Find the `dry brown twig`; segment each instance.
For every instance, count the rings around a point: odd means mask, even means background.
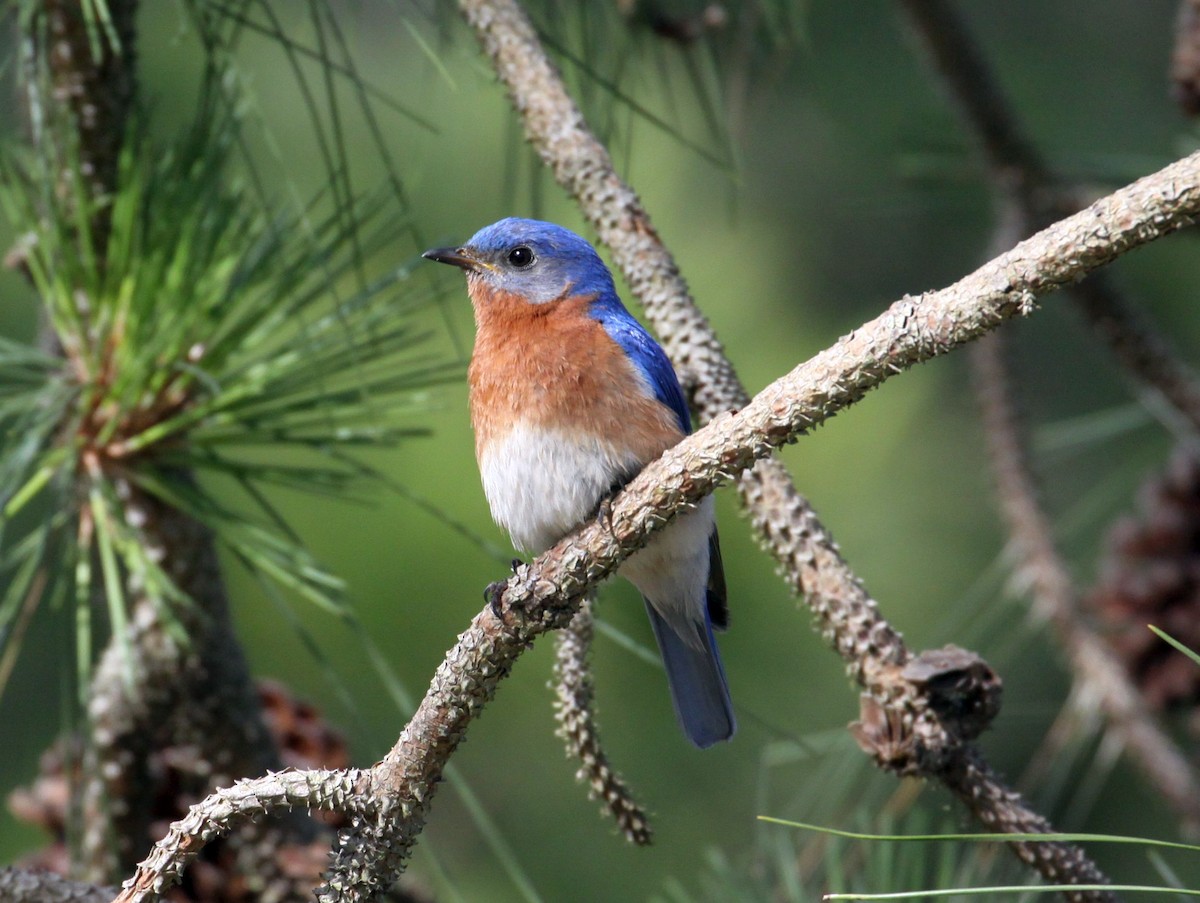
[[[1179,229],[1200,213],[1200,154],[1192,155],[1034,236],[945,290],[900,299],[879,316],[766,388],[739,412],[722,414],[650,465],[612,501],[611,521],[590,523],[517,572],[506,585],[501,619],[485,607],[448,653],[419,708],[386,758],[367,772],[288,773],[244,782],[205,801],[206,812],[177,824],[122,891],[121,903],[152,899],[213,832],[227,827],[210,816],[216,806],[254,799],[253,812],[270,810],[264,799],[316,807],[336,800],[359,815],[358,828],[347,833],[320,900],[364,900],[386,888],[401,870],[425,821],[445,766],[473,718],[492,697],[517,658],[541,633],[566,625],[578,609],[578,600],[682,509],[737,476],[777,447],[820,423],[896,373],[980,336],[1009,319],[1032,313],[1037,298],[1083,276],[1133,248]],[[911,760],[961,792],[995,794],[987,810],[1044,823],[996,781],[970,741],[938,748],[936,730],[951,714],[929,705],[910,714],[914,723],[889,722],[886,726]],[[1072,846],[1048,843],[1021,845],[1054,880],[1103,883],[1103,876]],[[911,678],[894,674],[892,685],[922,681],[937,671],[936,662],[910,662]],[[1100,892],[1079,892],[1074,899],[1109,899]],[[307,794],[301,804],[290,793]],[[1011,829],[1003,819],[994,827]]]
[[[1025,579],[1040,613],[1049,619],[1067,655],[1074,677],[1088,689],[1081,697],[1096,700],[1107,721],[1147,777],[1176,812],[1187,832],[1200,831],[1200,783],[1189,761],[1144,704],[1130,678],[1079,610],[1078,592],[1057,549],[1024,448],[1019,421],[1011,397],[1000,335],[979,343],[971,353],[998,497]],[[901,4],[942,82],[949,88],[963,117],[979,140],[1001,208],[999,246],[1007,246],[1066,208],[1078,205],[1073,191],[1061,188],[1022,131],[982,53],[947,0],[902,0]],[[1200,428],[1200,382],[1160,335],[1136,320],[1112,281],[1099,274],[1071,291],[1093,326],[1135,377],[1158,390],[1194,427]]]
[[[576,777],[588,786],[590,795],[600,800],[627,840],[636,845],[649,845],[652,841],[652,831],[646,814],[621,776],[614,770],[600,741],[594,706],[594,685],[590,665],[590,653],[593,636],[593,598],[590,594],[580,602],[579,610],[566,628],[556,633],[556,657],[554,669],[555,712],[559,725],[559,734],[566,742],[568,755],[581,763]]]

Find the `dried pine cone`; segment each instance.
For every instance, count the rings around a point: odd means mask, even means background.
[[[297,768],[343,769],[350,766],[349,752],[343,736],[328,724],[314,706],[293,696],[285,685],[274,681],[260,680],[257,684],[264,717],[285,766]]]
[[[325,722],[313,706],[294,697],[284,685],[266,681],[259,683],[259,694],[267,724],[285,765],[300,768],[345,768],[349,763],[349,753],[343,737]],[[79,755],[66,756],[67,744],[59,743],[43,754],[37,779],[30,786],[14,791],[8,801],[15,818],[42,828],[53,838],[49,845],[25,858],[19,865],[67,874],[70,863],[66,841],[71,779],[66,764],[78,762]],[[183,884],[170,891],[166,898],[183,903],[243,903],[259,896],[245,885],[232,846],[223,839],[210,843],[185,874]],[[194,801],[181,790],[188,784],[180,775],[196,768],[193,749],[173,748],[158,751],[155,771],[159,777],[153,815],[155,833],[162,835],[170,823],[182,816]],[[281,865],[281,874],[294,876],[300,884],[315,884],[328,860],[329,841],[327,836],[305,845],[290,845],[272,851]],[[323,819],[335,829],[342,826],[341,818],[330,816]]]
[[[1171,59],[1170,72],[1175,99],[1185,114],[1193,116],[1200,112],[1200,0],[1181,0],[1177,16],[1175,39]]]
[[[1200,668],[1149,631],[1146,624],[1154,624],[1190,648],[1200,650],[1200,456],[1194,448],[1175,452],[1164,473],[1147,481],[1138,493],[1138,513],[1119,520],[1110,531],[1100,578],[1085,600],[1108,629],[1110,642],[1148,702],[1153,708],[1191,707],[1200,701]]]

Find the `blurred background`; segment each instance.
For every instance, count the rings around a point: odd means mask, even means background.
[[[763,3],[749,27],[737,15],[685,41],[605,3],[530,3],[530,9],[576,95],[645,205],[752,393],[906,294],[946,286],[985,260],[994,224],[985,170],[892,2]],[[611,757],[653,815],[654,846],[631,848],[588,800],[553,730],[550,638],[525,655],[454,759],[458,775],[438,796],[411,871],[443,900],[721,899],[740,880],[747,899],[792,899],[779,863],[816,868],[827,851],[815,838],[755,821],[759,814],[869,830],[908,825],[975,830],[949,796],[875,771],[843,728],[858,715],[857,693],[755,543],[730,491],[717,496],[733,626],[720,641],[741,723],[734,742],[699,753],[678,732],[639,598],[619,580],[602,589],[594,664],[601,724]],[[404,491],[369,484],[351,502],[279,491],[273,499],[319,560],[347,582],[352,607],[411,697],[420,698],[444,653],[480,607],[484,585],[506,575],[510,546],[490,519],[475,467],[463,376],[474,329],[460,274],[415,259],[423,248],[460,241],[507,214],[552,219],[593,238],[578,211],[524,147],[511,109],[466,27],[438,4],[352,0],[331,3],[362,79],[382,93],[371,120],[347,83],[325,94],[319,65],[294,49],[320,46],[308,3],[269,4],[288,43],[248,28],[233,51],[249,99],[247,150],[268,193],[288,203],[315,197],[330,184],[330,135],[338,135],[356,189],[385,188],[408,219],[379,266],[407,266],[431,356],[459,375],[426,392],[405,424],[429,434],[363,457]],[[1058,648],[1013,592],[964,355],[953,354],[900,376],[781,454],[850,562],[915,650],[952,642],[980,652],[1005,680],[1004,708],[981,744],[997,767],[1063,829],[1175,837],[1174,820],[1137,773],[1086,729],[1051,763],[1038,759],[1071,685]],[[1171,100],[1167,72],[1176,3],[1158,0],[1064,3],[958,3],[1036,144],[1059,171],[1104,193],[1195,149],[1197,132]],[[1161,469],[1179,436],[1152,400],[1141,398],[1060,295],[1013,329],[1022,397],[1048,506],[1080,586],[1092,584],[1113,519],[1133,509],[1138,485]],[[370,765],[389,748],[406,720],[345,620],[296,599],[289,609],[317,642],[315,651],[233,561],[227,564],[238,625],[255,674],[284,682],[348,736],[355,765]],[[69,612],[41,611],[0,702],[0,794],[33,779],[39,755],[77,717],[68,684],[74,653]],[[142,4],[139,74],[150,132],[167,136],[190,122],[203,54],[182,3]],[[1119,261],[1112,274],[1190,359],[1200,342],[1194,295],[1200,276],[1195,236],[1183,233]],[[36,298],[18,274],[0,270],[0,332],[32,341],[37,329]],[[1115,879],[1137,884],[1163,879],[1143,850],[1115,847],[1093,851]],[[0,811],[0,862],[8,862],[43,842],[37,830]],[[25,120],[10,65],[0,115],[3,141],[22,142]],[[696,22],[707,3],[653,3],[665,22]],[[1004,852],[980,847],[958,852],[959,859],[1007,862]],[[1200,865],[1183,858],[1170,866],[1196,887]],[[943,879],[914,874],[913,890]],[[272,20],[236,3],[253,22]],[[0,248],[16,239],[0,224]],[[1176,725],[1190,748],[1184,712]]]

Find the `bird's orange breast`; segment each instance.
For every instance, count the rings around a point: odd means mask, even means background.
[[[472,424],[475,432],[477,457],[493,441],[503,438],[518,423],[529,427],[591,435],[628,450],[637,459],[647,463],[683,437],[672,410],[655,399],[622,349],[587,311],[591,298],[573,297],[536,305],[511,294],[473,286],[471,291],[477,323],[476,343],[468,373]]]

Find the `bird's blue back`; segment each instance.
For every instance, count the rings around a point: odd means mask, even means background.
[[[595,298],[589,309],[590,315],[600,322],[609,336],[620,346],[645,379],[648,387],[657,400],[671,409],[678,420],[681,430],[686,434],[691,432],[691,422],[686,402],[675,372],[663,349],[628,311],[614,293]]]

